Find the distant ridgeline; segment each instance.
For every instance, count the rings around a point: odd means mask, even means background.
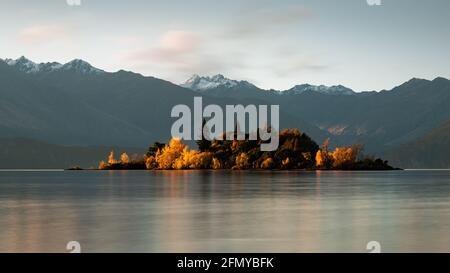
[[[217,170],[221,169],[244,170],[250,169],[283,170],[299,169],[310,170],[391,170],[395,169],[387,164],[389,162],[363,155],[361,145],[355,145],[351,147],[339,147],[330,152],[328,140],[320,147],[308,136],[297,129],[286,129],[280,132],[280,144],[277,150],[263,153],[260,149],[261,140],[219,140],[209,141],[205,139],[196,142],[200,150],[190,150],[180,139],[171,139],[169,144],[155,143],[150,147],[145,155],[141,156],[134,155],[131,159],[125,152],[120,156],[120,160],[116,160],[112,151],[109,156],[107,161],[100,161],[99,170],[183,170],[212,169]]]

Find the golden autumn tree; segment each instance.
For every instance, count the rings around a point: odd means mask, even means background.
[[[185,169],[189,169],[190,167],[193,163],[195,159],[196,154],[198,154],[198,152],[194,150],[193,151],[189,151],[187,147],[184,147],[183,151],[182,152],[178,158],[176,158],[172,165],[172,168],[175,169],[180,170]]]
[[[316,167],[321,168],[325,166],[325,161],[324,156],[322,150],[318,150],[316,154],[316,159],[315,157],[316,163]]]
[[[173,169],[175,161],[182,155],[184,150],[185,150],[186,146],[181,140],[176,138],[172,138],[169,143],[169,145],[167,145],[163,148],[161,152],[156,155],[156,161],[158,165],[158,168],[163,169]]]
[[[235,167],[238,169],[243,170],[250,168],[249,156],[244,152],[241,152],[236,158],[236,163]]]
[[[265,159],[261,164],[261,168],[264,169],[269,170],[274,168],[275,167],[275,163],[273,159],[269,157],[270,158]]]
[[[211,167],[215,170],[217,170],[222,169],[222,165],[219,159],[218,159],[214,157],[213,159],[212,157]]]
[[[177,158],[174,163],[173,166],[174,169],[182,170],[183,169],[207,169],[211,167],[212,159],[212,153],[210,152],[201,152],[194,150],[188,150],[187,147],[186,147],[180,157]]]
[[[282,166],[285,167],[289,166],[290,162],[290,158],[288,157],[283,160],[282,161]]]
[[[114,151],[111,151],[108,157],[108,164],[113,165],[113,164],[117,164],[118,162],[114,157]]]
[[[149,156],[151,157],[147,157],[145,160],[146,169],[151,170],[157,169],[158,167],[157,161],[156,160],[154,156]]]
[[[329,151],[329,143],[330,143],[329,139],[326,139],[323,144],[320,150],[317,151],[315,159],[316,161],[316,167],[321,168],[330,168],[332,164],[333,160],[333,159]]]
[[[109,164],[102,160],[103,161],[100,161],[98,169],[100,170],[104,170],[108,169],[109,165]]]
[[[211,168],[212,161],[213,155],[211,152],[199,152],[194,155],[190,165],[189,167],[192,169],[207,169]]]
[[[357,161],[359,155],[362,149],[360,145],[354,145],[351,147],[339,147],[334,150],[331,154],[331,155],[333,159],[333,168],[342,168],[345,166],[349,166]]]
[[[120,162],[123,164],[127,164],[130,163],[130,159],[127,153],[122,153],[121,156]]]

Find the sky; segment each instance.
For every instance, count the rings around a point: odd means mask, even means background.
[[[171,81],[178,84],[185,81],[194,74],[207,76],[221,74],[233,79],[249,81],[264,89],[285,90],[302,83],[332,85],[342,84],[357,91],[366,91],[390,89],[414,77],[418,78],[433,79],[439,76],[450,78],[450,0],[380,0],[382,5],[369,5],[373,0],[222,0],[166,0],[162,1],[144,0],[81,0],[81,5],[69,5],[73,0],[0,0],[0,58],[17,58],[23,55],[36,62],[56,61],[64,63],[74,59],[82,59],[101,69],[112,72],[123,69]]]

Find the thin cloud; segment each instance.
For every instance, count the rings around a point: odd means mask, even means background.
[[[241,39],[242,38],[266,34],[278,29],[298,25],[306,21],[310,20],[315,17],[312,12],[303,6],[297,5],[292,6],[287,6],[280,9],[258,9],[242,13],[239,20],[236,21],[232,26],[230,30],[227,34],[228,36]]]
[[[19,31],[18,36],[18,40],[23,43],[30,44],[39,44],[68,39],[70,31],[66,28],[62,26],[56,25],[33,25],[25,28]]]
[[[123,62],[131,63],[135,67],[141,67],[148,71],[157,71],[157,74],[163,75],[174,80],[180,80],[182,76],[183,79],[195,73],[206,73],[212,71],[220,71],[225,69],[219,58],[213,54],[209,53],[205,46],[205,42],[201,35],[194,32],[181,30],[170,30],[161,35],[157,41],[156,46],[145,49],[129,51],[124,53],[122,59]]]
[[[160,48],[166,50],[170,51],[174,53],[181,54],[189,53],[197,50],[201,42],[201,37],[194,32],[184,31],[169,31],[162,36],[160,40]]]
[[[306,72],[322,72],[331,68],[329,64],[324,64],[319,56],[309,53],[293,48],[283,48],[275,54],[274,53],[275,58],[270,59],[268,66],[273,74],[280,78],[288,78],[298,76]]]
[[[185,30],[170,30],[161,35],[152,46],[138,50],[129,50],[122,55],[121,62],[129,64],[133,68],[145,71],[153,76],[158,76],[177,82],[182,82],[193,74],[205,74],[209,75],[219,73],[242,78],[255,78],[255,74],[262,73],[269,78],[285,78],[296,77],[302,72],[309,70],[321,70],[326,68],[305,52],[301,53],[301,45],[296,43],[291,46],[280,48],[279,39],[273,39],[272,34],[276,32],[279,36],[287,28],[296,27],[303,22],[314,17],[312,13],[301,5],[290,5],[275,10],[267,9],[257,9],[249,13],[244,13],[230,26],[220,29],[216,29],[214,33],[202,33]],[[264,47],[257,46],[266,41],[269,43]],[[263,53],[265,58],[258,58]],[[290,37],[283,37],[284,40]]]
[[[158,45],[149,49],[137,50],[126,54],[126,58],[133,61],[143,62],[174,63],[182,61],[190,57],[196,53],[200,44],[200,38],[196,33],[185,31],[168,31],[159,38]]]

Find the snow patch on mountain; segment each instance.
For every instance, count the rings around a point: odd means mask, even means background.
[[[22,57],[19,58],[15,60],[11,59],[6,59],[4,60],[8,65],[16,67],[22,72],[29,73],[34,73],[39,72],[40,68],[40,65],[22,56]]]
[[[92,66],[87,62],[79,59],[76,59],[72,61],[65,64],[60,68],[63,70],[69,70],[76,71],[83,74],[100,74],[105,72]]]
[[[301,85],[297,85],[294,87],[290,89],[285,91],[286,94],[302,94],[306,92],[313,92],[330,95],[352,95],[356,93],[351,89],[341,85],[333,86],[317,85],[303,84]]]
[[[34,74],[42,72],[46,72],[59,71],[64,70],[77,72],[83,74],[99,74],[105,72],[92,66],[88,63],[82,60],[76,59],[63,65],[59,63],[55,62],[43,63],[36,63],[23,56],[17,59],[8,59],[2,60],[10,66],[15,67],[20,71],[25,73]]]
[[[245,81],[238,81],[229,79],[220,74],[211,77],[207,76],[202,77],[198,75],[194,75],[184,83],[179,86],[181,86],[196,91],[207,91],[213,89],[220,88],[218,87],[225,88],[235,88],[240,86],[244,87],[254,87],[253,85]]]
[[[254,85],[246,81],[238,81],[229,79],[220,74],[211,77],[205,76],[194,75],[184,83],[180,85],[180,86],[196,91],[201,92],[205,92],[219,88],[231,89],[248,88],[252,88],[267,92],[272,94],[279,95],[297,95],[302,94],[306,92],[312,92],[330,95],[352,95],[356,93],[351,89],[341,85],[333,86],[318,85],[314,85],[306,84],[298,85],[288,90],[283,91],[275,90],[264,90],[260,89]]]

